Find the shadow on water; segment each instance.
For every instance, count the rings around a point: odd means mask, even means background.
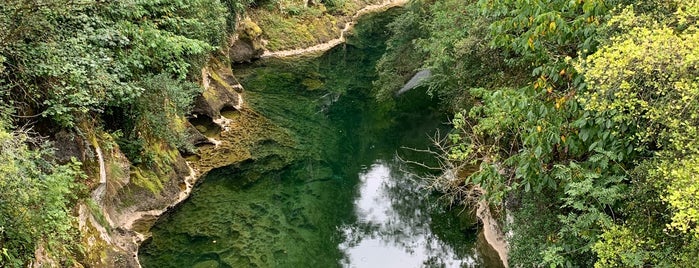
[[[139,254],[143,267],[465,267],[497,267],[501,265],[495,253],[477,237],[475,221],[471,214],[447,210],[437,202],[435,197],[420,189],[420,182],[415,175],[427,172],[400,162],[397,155],[415,161],[430,162],[429,157],[400,147],[425,148],[430,146],[428,137],[445,125],[446,117],[422,90],[413,90],[403,95],[393,104],[376,103],[370,93],[375,76],[374,65],[384,51],[385,26],[398,10],[392,10],[383,14],[362,18],[349,42],[318,57],[289,60],[268,60],[234,69],[247,91],[246,96],[251,107],[285,130],[293,143],[285,146],[272,142],[261,142],[252,148],[253,160],[211,171],[188,200],[158,222],[152,229],[153,236],[142,245]]]

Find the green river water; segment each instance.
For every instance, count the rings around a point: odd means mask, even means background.
[[[398,158],[430,163],[429,156],[403,148],[429,148],[429,137],[438,129],[445,130],[446,117],[422,90],[414,90],[399,98],[395,104],[378,104],[371,95],[374,66],[384,49],[385,26],[399,10],[392,10],[381,14],[366,16],[361,19],[348,43],[337,47],[320,56],[286,60],[267,60],[233,69],[246,89],[246,99],[251,107],[282,128],[293,143],[283,145],[272,140],[261,142],[253,148],[253,160],[233,166],[216,169],[207,174],[188,199],[158,221],[152,229],[153,236],[140,247],[139,256],[143,267],[502,267],[496,253],[479,236],[472,214],[449,210],[437,200],[437,196],[422,189],[418,175],[427,172],[405,163]]]

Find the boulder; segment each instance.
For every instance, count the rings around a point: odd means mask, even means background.
[[[230,42],[229,53],[229,58],[233,63],[249,62],[254,59],[258,59],[264,52],[264,45],[261,37],[262,31],[258,25],[248,18],[247,18],[240,21],[237,25],[237,32]]]

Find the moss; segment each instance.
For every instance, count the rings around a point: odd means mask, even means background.
[[[325,85],[324,84],[321,80],[315,79],[304,79],[301,84],[308,90],[316,90],[321,88]]]
[[[240,113],[238,110],[230,109],[224,109],[221,111],[221,115],[226,118],[229,119],[235,119],[239,117],[240,117]]]
[[[223,79],[222,78],[218,73],[218,72],[212,70],[212,71],[209,72],[210,77],[219,85],[222,86],[230,92],[234,92],[235,90],[232,86]],[[209,91],[214,91],[214,94],[213,92],[214,95],[216,91],[214,90],[206,90],[205,93]]]
[[[206,126],[202,125],[195,125],[196,130],[200,132],[201,133],[207,133],[208,130]]]
[[[184,117],[176,116],[178,117],[173,118],[174,125],[178,132],[185,132],[187,128],[187,119]]]
[[[131,174],[130,172],[131,182],[135,185],[148,190],[155,195],[160,195],[164,188],[164,184],[169,181],[171,177],[170,175],[174,170],[173,165],[180,156],[179,152],[176,149],[169,146],[162,141],[151,138],[146,138],[147,142],[145,148],[146,153],[152,155],[151,160],[148,164],[143,164],[131,168]]]
[[[81,245],[84,245],[84,249],[80,251],[77,257],[78,261],[82,264],[93,265],[99,265],[104,264],[104,260],[106,259],[106,251],[108,247],[107,243],[102,239],[98,230],[92,225],[90,221],[87,221],[84,228],[81,230],[80,235]],[[88,209],[90,206],[88,203]]]
[[[247,18],[243,20],[240,23],[238,30],[241,39],[244,39],[253,40],[260,36],[262,33],[262,29],[254,22],[251,19]]]
[[[100,177],[99,176],[100,172],[99,167],[99,161],[97,161],[97,156],[95,153],[94,148],[99,147],[96,131],[97,133],[97,128],[92,121],[85,120],[81,120],[78,126],[78,131],[80,135],[84,142],[88,143],[93,148],[84,148],[86,153],[89,155],[82,161],[82,169],[88,177],[84,182],[88,189],[92,189],[96,185],[98,185]]]
[[[132,168],[131,175],[131,182],[140,187],[147,189],[155,195],[160,195],[161,191],[163,190],[163,186],[161,180],[158,175],[154,172],[150,170],[146,169],[141,169],[140,167]]]
[[[307,8],[302,5],[299,6],[293,5],[286,8],[287,11],[292,10],[299,10],[292,12],[292,16],[278,11],[258,10],[251,12],[253,17],[259,24],[263,31],[262,36],[264,39],[268,40],[267,49],[274,51],[278,50],[291,49],[311,46],[334,38],[339,37],[340,27],[337,23],[337,20],[331,15],[326,13],[324,7],[317,7]]]
[[[90,211],[90,212],[99,225],[100,225],[105,228],[106,231],[110,234],[111,234],[112,230],[110,225],[98,204],[97,204],[91,199],[87,199],[86,202],[85,202]]]
[[[112,160],[108,162],[106,166],[107,178],[110,179],[110,178],[115,179],[123,178],[126,175],[123,168],[122,167],[119,163],[113,160]]]
[[[349,22],[357,11],[370,4],[376,4],[382,1],[346,0],[339,0],[335,1],[327,1],[306,7],[306,1],[281,1],[277,7],[257,9],[250,12],[252,19],[257,22],[262,31],[261,36],[268,41],[266,48],[271,51],[275,51],[308,47],[334,39],[339,37],[341,29]]]

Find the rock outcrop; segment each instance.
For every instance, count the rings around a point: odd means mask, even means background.
[[[264,42],[261,37],[262,31],[259,26],[250,19],[246,18],[238,22],[236,27],[237,31],[235,35],[231,39],[229,43],[231,44],[229,48],[229,58],[233,63],[249,62],[260,57],[264,51]]]
[[[221,154],[226,161],[205,161],[208,165],[199,165],[197,160],[192,165],[186,161],[182,153],[159,140],[147,140],[148,150],[156,153],[155,162],[148,165],[133,165],[120,150],[110,135],[89,124],[83,125],[81,135],[64,131],[57,134],[55,140],[61,143],[60,148],[59,160],[66,161],[73,157],[81,159],[91,180],[88,184],[92,190],[91,197],[80,202],[76,207],[82,242],[86,249],[84,255],[78,257],[83,265],[99,267],[139,267],[138,254],[138,246],[150,236],[149,231],[159,216],[188,197],[198,178],[210,169],[245,160],[251,156],[249,152],[238,154],[234,156],[226,155],[230,150],[219,152],[217,148],[222,142],[206,136],[192,123],[184,121],[187,130],[190,134],[190,142],[201,149],[194,153],[196,160],[216,159]],[[218,139],[245,140],[231,137],[237,134],[223,134],[231,131],[230,124],[236,121],[227,119],[221,115],[222,111],[226,114],[236,113],[243,109],[242,87],[236,80],[229,68],[221,67],[220,63],[213,61],[202,71],[205,90],[197,100],[193,116],[210,117],[215,125],[220,126],[215,134]],[[50,259],[42,259],[40,254],[33,266],[52,263]],[[235,145],[244,148],[240,143]]]
[[[242,110],[243,101],[241,93],[243,89],[229,68],[223,68],[219,67],[214,70],[212,67],[206,67],[202,69],[202,81],[205,91],[195,99],[194,107],[191,112],[194,117],[205,116],[214,120],[221,118],[221,113],[224,109],[233,110]]]

